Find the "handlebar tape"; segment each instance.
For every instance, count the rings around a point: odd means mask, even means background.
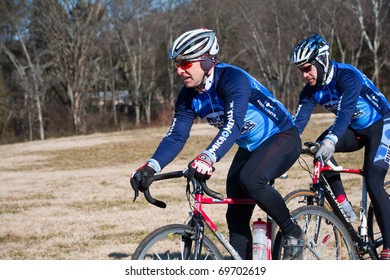
[[[183,171],[173,171],[175,172],[171,172],[160,174],[154,175],[154,176],[148,179],[147,184],[149,187],[152,182],[162,180],[174,178],[178,178],[184,176],[184,175]],[[166,203],[165,203],[162,201],[155,199],[150,193],[149,189],[148,189],[144,191],[144,195],[147,201],[152,204],[160,208],[166,208]]]
[[[207,186],[206,182],[200,182],[201,185],[204,192],[211,197],[221,200],[225,199],[223,198],[225,197],[221,194],[212,190]]]

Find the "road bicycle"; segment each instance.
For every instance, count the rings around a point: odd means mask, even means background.
[[[205,204],[211,205],[236,204],[255,204],[255,200],[247,199],[225,198],[220,194],[208,188],[207,183],[194,180],[187,181],[186,193],[190,208],[189,222],[185,224],[171,224],[163,226],[155,230],[146,236],[138,246],[132,256],[132,260],[218,260],[227,259],[240,260],[241,258],[237,252],[207,214],[202,206]],[[347,231],[334,214],[319,206],[310,205],[302,207],[294,211],[293,215],[296,217],[301,217],[309,214],[313,217],[319,217],[327,221],[319,233],[319,237],[323,232],[326,237],[331,232],[337,236],[338,243],[330,242],[326,242],[314,253],[318,255],[326,255],[337,256],[342,254],[345,259],[353,258],[354,255],[348,252],[355,248],[349,244],[353,241],[348,240],[349,236]],[[271,247],[273,259],[279,259],[283,257],[283,238],[281,232],[275,233],[268,233],[272,243]],[[181,170],[155,175],[149,180],[148,185],[155,181],[184,177],[186,178],[187,174],[187,170]],[[144,196],[148,202],[161,208],[166,208],[165,203],[152,197],[148,188],[144,192]],[[304,250],[304,259],[312,259],[313,251],[310,247],[306,246]],[[308,221],[304,230],[308,235],[317,226]],[[205,226],[212,232],[215,237],[214,239],[206,235]],[[227,254],[222,254],[216,244],[217,241],[227,252]],[[135,194],[134,202],[138,194]],[[275,230],[276,226],[271,227]],[[276,235],[276,239],[272,237]],[[271,223],[275,224],[272,220]]]
[[[325,164],[320,160],[314,159],[313,164],[313,169],[311,170],[305,160],[301,156],[300,161],[301,166],[310,174],[312,181],[308,189],[298,189],[289,193],[284,197],[287,205],[291,209],[304,205],[313,205],[320,206],[334,213],[347,230],[349,235],[353,241],[353,246],[357,255],[353,258],[360,259],[378,259],[383,243],[381,233],[377,225],[372,204],[368,202],[367,191],[365,187],[364,174],[364,170],[347,168],[333,165],[330,161]],[[330,187],[322,172],[333,172],[335,171],[342,173],[361,176],[362,186],[359,216],[359,224],[356,229],[342,208],[337,201]],[[313,158],[317,147],[316,143],[306,142],[304,147],[301,154],[308,155]],[[319,242],[316,237],[314,232],[311,242],[313,242],[313,247],[318,246]],[[385,182],[384,187],[390,198],[390,182]]]

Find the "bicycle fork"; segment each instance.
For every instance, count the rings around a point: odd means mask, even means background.
[[[200,216],[195,213],[189,213],[192,214],[191,220],[189,221],[188,225],[191,226],[191,230],[187,235],[182,237],[184,245],[183,252],[183,259],[187,260],[191,257],[191,252],[193,252],[194,258],[194,260],[199,260],[200,258],[202,249],[204,232],[204,224]]]
[[[237,252],[224,236],[212,222],[203,211],[201,215],[198,211],[200,209],[190,212],[191,218],[189,224],[192,229],[192,233],[188,241],[189,241],[186,251],[191,251],[192,246],[192,242],[195,242],[194,252],[196,257],[194,258],[199,259],[201,254],[203,242],[204,230],[204,224],[203,219],[204,217],[207,225],[210,230],[235,260],[240,260],[242,259]]]

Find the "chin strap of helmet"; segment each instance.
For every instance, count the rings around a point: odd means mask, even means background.
[[[202,92],[209,89],[213,81],[213,70],[211,73],[210,71],[213,66],[218,62],[218,60],[209,56],[210,55],[205,55],[204,57],[205,59],[200,61],[200,65],[204,72],[203,78],[201,84],[194,88],[197,92]]]
[[[205,71],[201,84],[195,87],[194,90],[200,93],[205,91],[206,89],[206,82],[208,78],[210,75],[206,72]]]

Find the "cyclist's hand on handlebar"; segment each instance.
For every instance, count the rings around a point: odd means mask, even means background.
[[[335,150],[335,143],[337,142],[337,138],[338,137],[334,136],[336,138],[326,136],[320,143],[320,146],[315,156],[317,159],[321,159],[321,157],[323,161],[326,162],[331,158]]]
[[[144,164],[144,165],[140,167],[133,172],[131,176],[130,182],[132,187],[135,192],[135,196],[134,200],[135,200],[139,193],[139,191],[143,192],[149,188],[150,183],[148,183],[149,178],[153,177],[153,176],[156,172],[154,168],[153,168],[147,164]]]
[[[213,170],[213,162],[211,158],[206,154],[205,153],[201,153],[193,160],[189,163],[188,168],[188,178],[190,181],[193,177],[199,181],[204,181],[210,178],[212,174]]]

